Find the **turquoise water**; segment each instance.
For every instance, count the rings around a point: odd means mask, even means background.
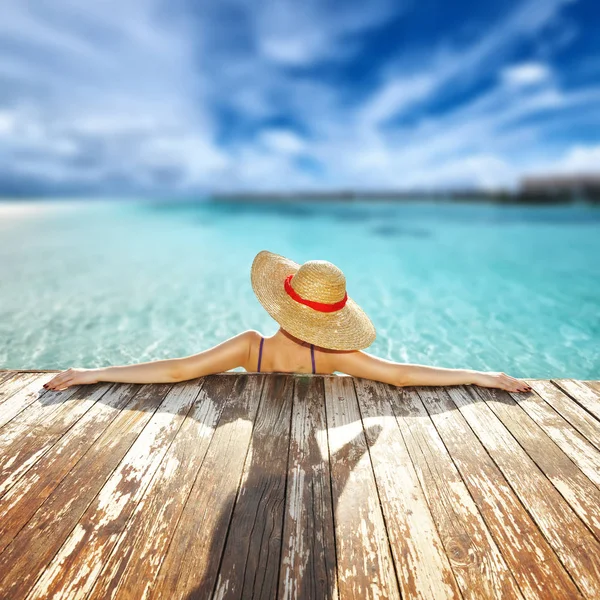
[[[113,202],[92,201],[11,205],[0,205],[0,368],[56,369],[124,364],[186,355],[200,351],[250,327],[270,336],[278,327],[253,296],[249,274],[256,252],[265,248],[300,262],[321,258],[337,264],[346,273],[348,294],[361,305],[373,321],[379,336],[366,351],[391,360],[443,366],[505,371],[519,377],[551,377],[600,378],[600,209],[582,206],[540,208],[422,202],[402,203],[312,203],[260,204]]]

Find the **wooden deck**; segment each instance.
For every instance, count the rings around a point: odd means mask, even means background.
[[[600,598],[600,383],[569,380],[530,380],[535,393],[514,394],[468,386],[441,388],[404,388],[343,376],[228,373],[172,384],[97,384],[53,392],[41,388],[53,372],[0,371],[0,598],[10,600],[60,598],[173,599],[246,598],[361,599],[557,599]]]

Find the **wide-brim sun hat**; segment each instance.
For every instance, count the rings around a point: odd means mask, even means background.
[[[301,265],[283,256],[264,250],[256,254],[251,269],[251,279],[252,287],[260,303],[275,321],[285,330],[297,338],[320,347],[337,350],[357,350],[365,348],[372,344],[376,337],[375,327],[362,308],[347,295],[345,275],[336,265],[324,260],[309,260]]]

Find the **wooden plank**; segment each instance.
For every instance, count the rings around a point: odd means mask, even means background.
[[[384,517],[399,580],[402,597],[427,599],[432,598],[457,599],[462,597],[459,588],[414,466],[390,403],[391,388],[367,379],[355,379],[355,386]],[[483,598],[478,584],[473,591],[479,598]],[[512,597],[521,598],[517,590]],[[395,394],[402,393],[397,387]]]
[[[167,554],[148,594],[148,598],[210,598],[216,581],[220,560],[248,449],[266,375],[239,375],[231,395],[225,402],[222,415],[172,538]]]
[[[175,531],[193,485],[197,478],[203,486],[208,472],[200,470],[218,423],[223,434],[237,418],[240,424],[248,429],[248,423],[241,420],[248,416],[240,413],[240,394],[255,393],[256,378],[247,385],[241,378],[237,380],[229,377],[208,376],[196,402],[166,454],[157,473],[144,495],[111,553],[87,599],[132,598],[150,597],[150,592]],[[198,523],[194,523],[188,532],[195,536],[204,528]],[[206,503],[195,508],[208,512],[207,507],[214,503],[208,498]]]
[[[6,459],[11,453],[11,446],[26,437],[31,435],[31,430],[36,426],[44,422],[54,413],[66,407],[70,407],[77,398],[76,394],[81,393],[81,389],[95,390],[102,384],[95,384],[96,387],[88,386],[74,386],[63,391],[45,391],[32,403],[20,413],[18,419],[13,419],[4,425],[0,431],[0,461]]]
[[[280,563],[291,419],[295,379],[293,376],[276,374],[266,378],[247,457],[245,461],[239,492],[233,511],[214,593],[214,598],[275,598],[277,593]],[[193,591],[192,597],[208,598],[211,591],[210,586],[203,583]],[[165,592],[175,588],[161,588]]]
[[[596,381],[588,380],[587,381],[583,381],[582,383],[593,390],[600,393],[600,381]]]
[[[582,597],[564,568],[525,508],[520,502],[503,475],[448,394],[449,388],[440,388],[416,387],[417,391],[437,431],[469,491],[471,496],[518,583],[523,595],[529,599],[548,598],[566,600]],[[406,412],[398,412],[407,419],[407,423],[426,423],[425,419],[412,417],[411,406],[406,406]],[[436,485],[442,485],[443,478],[436,472],[431,475]],[[399,402],[395,406],[401,409],[403,403]]]
[[[77,389],[92,390],[92,385],[29,396],[41,371],[15,373],[4,380],[31,375],[31,380],[7,396],[0,413],[9,406],[14,415],[0,432],[0,464],[12,459],[7,472],[21,460],[9,451],[36,447],[35,436],[53,442],[7,485],[0,503],[0,598],[150,598],[250,596],[295,598],[400,597],[394,565],[405,597],[450,598],[408,592],[421,589],[410,577],[428,549],[420,538],[438,535],[463,598],[520,598],[509,570],[526,598],[596,598],[600,583],[598,541],[570,510],[581,531],[563,519],[567,496],[597,535],[599,518],[589,491],[598,480],[598,454],[591,444],[598,441],[600,420],[585,406],[600,398],[594,382],[529,380],[539,395],[513,394],[502,402],[483,395],[488,413],[465,420],[465,415],[480,398],[474,388],[457,388],[470,398],[459,411],[443,389],[415,388],[418,393],[443,398],[423,401],[429,410],[449,405],[429,417],[415,391],[348,377],[268,376],[292,379],[296,384],[281,383],[277,408],[265,417],[256,388],[253,396],[241,380],[263,381],[264,375],[228,374],[208,376],[241,388],[223,405],[198,400],[170,441],[156,441],[151,451],[164,454],[153,472],[137,471],[141,458],[133,463],[132,484],[117,484],[113,498],[99,501],[112,473],[155,411],[136,396],[125,406],[128,386],[117,385],[54,438]],[[270,419],[280,425],[279,437],[291,435],[291,448],[266,438],[274,425],[265,425],[261,438],[251,427],[258,410],[257,422]],[[364,532],[360,532],[361,516],[369,513],[369,489],[374,490],[382,529],[363,518]],[[256,403],[251,419],[235,412],[236,398],[244,393]],[[560,491],[552,498],[538,481],[540,465]],[[361,556],[352,546],[361,535],[371,540]],[[523,453],[510,462],[514,448],[498,432],[502,431]],[[159,385],[140,386],[152,401]],[[335,377],[335,387],[329,382],[329,402],[319,385]],[[442,572],[425,559],[434,581]],[[561,564],[555,553],[564,561],[569,551],[575,567]],[[341,561],[336,581],[336,548]],[[381,572],[391,577],[391,593]],[[337,446],[362,431],[339,451]],[[483,446],[473,432],[488,438]],[[291,431],[282,426],[291,415]],[[197,397],[208,399],[207,387]],[[352,402],[353,385],[360,394]],[[557,454],[543,455],[552,446]]]
[[[71,598],[86,598],[118,538],[157,470],[170,445],[200,392],[198,381],[191,383],[175,384],[161,407],[153,417],[86,511],[56,555],[48,565],[28,596],[28,600],[45,599],[57,594]]]
[[[333,505],[332,501],[325,410],[323,401],[324,391],[322,378],[297,377],[295,383],[283,537],[278,599],[299,600],[310,598],[329,600],[338,600],[337,579],[334,538]]]
[[[600,420],[600,393],[595,391],[594,389],[584,385],[575,380],[569,379],[553,379],[552,382],[564,391],[588,411],[597,419]]]
[[[14,370],[0,370],[0,387],[1,387],[3,383],[17,374],[18,372]]]
[[[39,460],[73,424],[77,422],[114,384],[98,384],[79,386],[59,392],[54,392],[51,398],[55,401],[62,400],[61,404],[53,405],[45,402],[43,406],[32,406],[35,418],[35,425],[29,429],[28,419],[18,419],[15,427],[10,428],[2,438],[2,447],[4,451],[0,457],[0,494],[3,494]]]
[[[127,404],[127,410],[143,410],[147,401],[147,393],[143,393],[128,405],[129,401],[144,387],[137,384],[124,385],[120,384],[113,387],[68,431],[16,482],[0,500],[0,552],[9,544],[18,532],[56,488],[67,474],[86,453]]]
[[[514,563],[509,567],[486,525],[479,511],[424,406],[419,394],[433,399],[440,392],[434,388],[401,388],[384,384],[377,384],[389,398],[417,475],[428,502],[429,507],[444,546],[445,551],[460,588],[463,598],[472,600],[524,598],[511,572],[511,568],[520,568],[520,563]],[[539,589],[533,595],[529,589],[525,597],[538,597]],[[392,466],[395,461],[390,457]]]
[[[25,385],[4,400],[0,409],[0,428],[3,427],[32,404],[37,402],[38,406],[42,397],[48,392],[43,387],[44,383],[49,380],[47,375],[35,375],[29,379]],[[4,433],[0,429],[0,436]]]
[[[551,408],[543,409],[536,415],[543,418],[543,425],[539,424],[520,407],[509,393],[498,389],[477,388],[476,391],[521,446],[593,533],[600,541],[600,489],[594,485],[578,466],[580,463],[597,481],[600,477],[600,470],[594,476],[593,472],[600,464],[600,454],[580,436],[559,416]],[[565,451],[574,457],[573,461]]]
[[[596,419],[569,396],[555,385],[548,381],[540,380],[528,380],[531,386],[537,394],[576,429],[582,435],[600,451],[600,422]]]
[[[535,391],[530,393],[512,393],[508,395],[514,403],[523,409],[529,416],[566,456],[593,482],[598,486],[593,494],[600,494],[600,451],[596,448],[565,419],[549,406]],[[494,396],[493,402],[507,403],[510,407],[511,402],[507,402],[507,394],[503,394],[498,402],[495,392],[481,390],[485,396]],[[560,464],[565,464],[568,471],[572,472],[572,465],[562,457]],[[527,427],[528,431],[539,433],[535,428]],[[597,523],[596,530],[600,519],[600,514],[595,518]],[[549,460],[549,455],[544,455],[545,460]],[[600,423],[598,423],[598,432],[600,435]],[[553,469],[560,463],[553,463]],[[492,409],[499,405],[490,405]],[[560,492],[562,486],[557,486]],[[585,486],[587,490],[589,481]],[[580,476],[577,481],[581,481]]]
[[[352,378],[326,376],[324,380],[329,450],[331,467],[338,574],[339,597],[346,599],[388,598],[399,599],[400,593],[393,560],[362,423]]]
[[[584,595],[593,598],[600,596],[600,544],[577,516],[573,510],[534,462],[506,429],[490,408],[471,387],[448,387],[448,392],[471,427],[475,432],[541,530]]]
[[[173,385],[154,385],[146,387],[138,394],[138,398],[146,392],[147,401],[140,410],[123,410],[86,454],[60,483],[39,509],[0,555],[0,598],[25,598],[39,576],[62,545],[105,483],[107,478],[121,461],[147,423],[155,416],[155,412]]]
[[[0,405],[26,385],[33,379],[40,376],[39,374],[33,373],[16,373],[11,377],[4,381],[0,387]]]

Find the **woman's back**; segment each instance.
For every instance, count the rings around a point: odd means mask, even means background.
[[[333,372],[329,367],[328,353],[313,344],[284,338],[280,335],[265,337],[256,332],[250,351],[246,371],[266,373],[272,372],[297,373],[329,374]]]

